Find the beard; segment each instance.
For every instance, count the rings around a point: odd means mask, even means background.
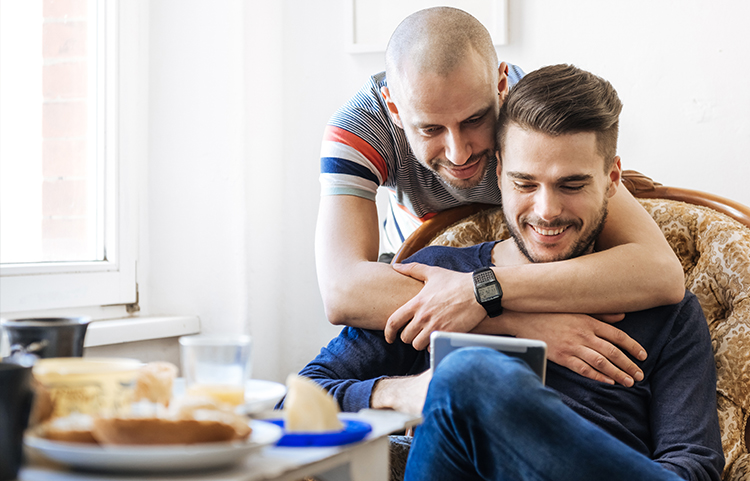
[[[472,165],[476,163],[485,163],[481,168],[481,172],[469,179],[460,179],[446,176],[442,172],[442,168],[450,169],[456,165],[447,160],[440,158],[433,159],[429,162],[419,161],[430,170],[436,174],[440,179],[451,187],[457,189],[469,189],[475,187],[482,182],[487,172],[491,157],[495,154],[489,149],[477,154],[472,155],[464,165]]]
[[[593,250],[594,244],[603,230],[608,212],[608,197],[605,197],[597,218],[590,228],[586,232],[582,232],[580,236],[567,251],[562,253],[551,259],[542,259],[532,254],[525,243],[519,231],[518,225],[511,222],[507,222],[508,217],[506,214],[506,223],[512,238],[519,249],[528,260],[533,263],[554,262],[575,258],[589,253]],[[552,229],[565,226],[570,225],[580,231],[581,227],[580,221],[571,222],[564,220],[561,220],[550,223],[536,222],[532,223],[541,227]],[[522,223],[527,223],[528,218],[523,218],[518,221]]]

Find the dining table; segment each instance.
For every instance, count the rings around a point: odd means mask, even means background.
[[[209,469],[148,472],[107,470],[81,470],[47,459],[33,450],[26,449],[26,460],[19,473],[18,481],[135,481],[199,480],[216,481],[295,481],[310,477],[320,481],[385,481],[389,479],[389,435],[402,432],[418,424],[422,420],[419,416],[388,410],[365,409],[357,413],[343,413],[341,418],[368,423],[373,428],[362,441],[336,446],[313,446],[293,447],[270,444],[228,466]]]

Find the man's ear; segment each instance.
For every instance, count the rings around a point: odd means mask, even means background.
[[[501,62],[498,68],[498,91],[501,105],[504,103],[509,91],[508,72],[508,66],[506,62]]]
[[[499,189],[502,190],[502,164],[501,157],[499,151],[495,151],[495,156],[497,161],[496,174],[498,186]]]
[[[611,197],[615,194],[620,184],[621,180],[622,171],[621,164],[621,159],[618,155],[614,159],[609,175],[609,179],[610,181],[608,189],[608,196]]]
[[[385,87],[381,87],[381,94],[385,101],[390,115],[393,121],[396,125],[402,129],[404,128],[399,115],[398,109],[393,99],[390,94],[388,87],[383,86]]]

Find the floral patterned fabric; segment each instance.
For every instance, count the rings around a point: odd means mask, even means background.
[[[717,370],[717,389],[718,411],[726,463],[723,479],[729,481],[750,480],[750,455],[748,451],[750,400],[750,229],[736,221],[709,208],[663,199],[638,199],[661,228],[683,266],[686,287],[698,297],[710,329]],[[505,225],[501,209],[495,208],[478,213],[448,228],[431,241],[429,245],[467,246],[490,240],[506,239],[510,236]]]

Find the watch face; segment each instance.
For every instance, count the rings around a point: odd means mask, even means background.
[[[488,285],[478,287],[477,292],[482,302],[484,302],[492,299],[498,297],[500,293],[497,285],[493,283]]]

